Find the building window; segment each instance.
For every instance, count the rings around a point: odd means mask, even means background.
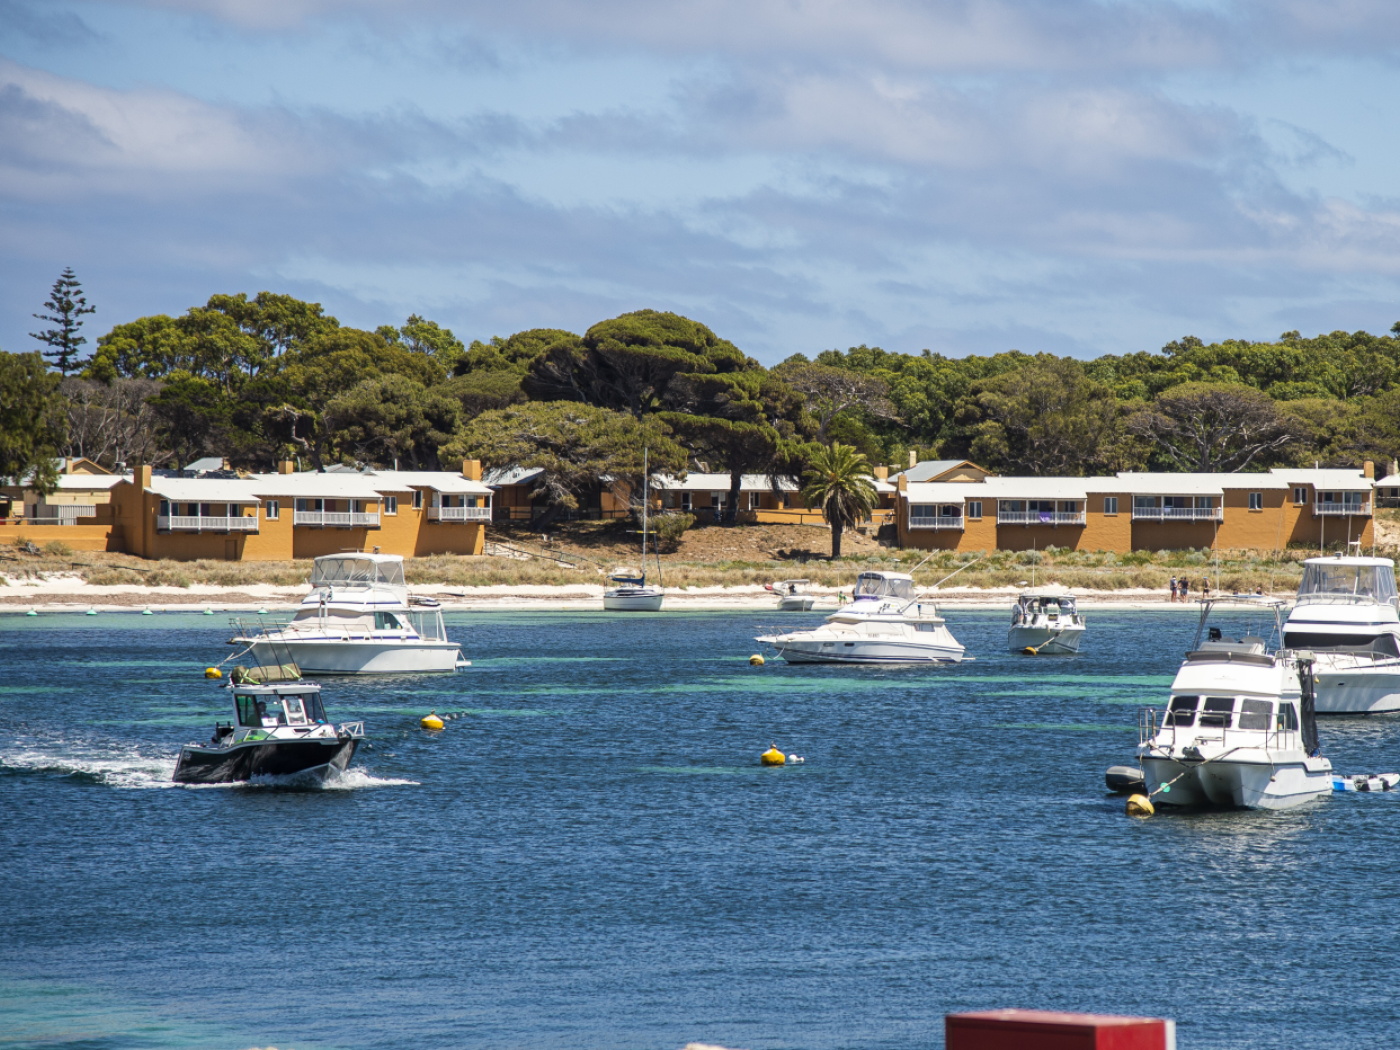
[[[1103,514],[1108,515],[1118,515],[1118,497],[1114,496],[1104,496]]]
[[[1249,495],[1249,509],[1253,511],[1259,511],[1263,509],[1263,501],[1262,492],[1251,492]]]
[[[421,510],[423,506],[423,492],[419,489],[413,489],[413,509],[417,510]]]
[[[681,493],[681,509],[685,512],[689,512],[693,510],[692,493],[686,492]]]
[[[271,500],[264,503],[264,512],[266,520],[273,521],[279,519],[280,511],[280,502],[275,500]]]
[[[1305,505],[1307,502],[1307,488],[1302,486],[1293,488],[1293,502],[1298,505]]]
[[[385,515],[391,516],[397,514],[398,504],[397,496],[393,495],[386,495],[384,498],[384,511]]]
[[[748,509],[752,511],[756,511],[760,509],[761,505],[761,500],[762,494],[757,492],[751,492],[749,495],[749,505]]]
[[[966,517],[970,519],[981,519],[983,515],[982,505],[982,501],[968,501],[966,504]]]

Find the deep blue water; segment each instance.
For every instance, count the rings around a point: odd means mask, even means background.
[[[224,700],[201,671],[227,654],[224,619],[189,614],[0,616],[0,1047],[135,1050],[139,1048],[484,1048],[673,1050],[691,1039],[754,1050],[941,1047],[944,1013],[1012,1005],[1175,1017],[1181,1048],[1393,1046],[1400,1023],[1392,973],[1400,931],[1400,795],[1339,795],[1288,813],[1173,814],[1131,821],[1101,784],[1106,766],[1131,760],[1139,705],[1160,701],[1193,628],[1181,611],[1094,613],[1082,656],[1033,658],[1004,653],[1006,614],[950,611],[950,625],[977,661],[941,668],[748,667],[755,628],[803,618],[756,613],[628,615],[497,612],[448,616],[474,667],[456,676],[325,681],[331,718],[364,719],[373,741],[342,790],[167,787],[179,743],[205,737]],[[1323,748],[1344,773],[1400,769],[1400,719],[1324,721]],[[416,728],[428,709],[469,712],[435,736]],[[763,770],[757,756],[771,741],[806,764]]]

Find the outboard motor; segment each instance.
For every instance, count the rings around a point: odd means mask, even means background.
[[[1317,728],[1315,704],[1315,655],[1310,652],[1298,652],[1296,656],[1301,695],[1300,727],[1305,754],[1313,758],[1319,753],[1320,745]]]

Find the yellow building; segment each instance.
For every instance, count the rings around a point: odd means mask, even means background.
[[[1373,469],[1369,463],[1362,470],[1277,468],[1262,474],[1183,474],[1123,472],[1111,477],[1067,478],[986,477],[980,481],[910,481],[906,473],[893,478],[899,544],[912,548],[966,550],[1063,548],[1114,551],[1198,548],[1273,550],[1295,545],[1313,548],[1372,542]]]
[[[307,558],[346,551],[372,550],[409,557],[443,553],[480,554],[491,515],[491,490],[481,482],[479,462],[465,461],[462,472],[365,471],[293,472],[287,463],[278,473],[236,478],[171,478],[154,476],[147,466],[113,488],[111,537],[107,548],[150,558],[268,561]]]

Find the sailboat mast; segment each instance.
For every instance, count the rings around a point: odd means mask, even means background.
[[[641,556],[643,579],[646,574],[646,556],[648,521],[649,485],[649,450],[644,447],[643,490]]]

